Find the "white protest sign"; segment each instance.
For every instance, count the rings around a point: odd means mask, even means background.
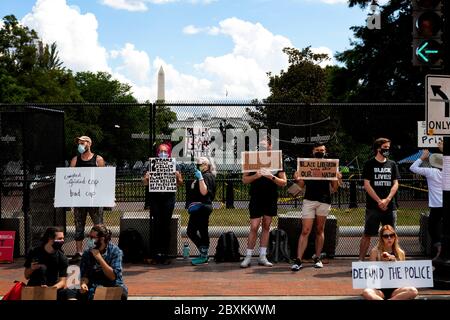
[[[352,272],[353,288],[355,289],[370,288],[395,288],[411,286],[418,288],[423,287],[433,287],[433,273],[431,260],[415,260],[413,261],[406,261],[386,262],[378,261],[356,262],[352,262]]]
[[[176,178],[175,174],[176,168],[176,160],[173,158],[149,158],[149,192],[176,192],[177,190]]]
[[[426,122],[427,121],[419,121],[417,122],[418,126],[418,147],[421,148],[429,148],[438,147],[438,143],[444,140],[442,136],[431,135],[427,135]]]
[[[338,180],[337,176],[339,165],[339,159],[329,159],[307,158],[297,158],[297,170],[301,179],[308,180]]]
[[[80,273],[80,267],[77,265],[69,265],[67,269],[67,279],[66,281],[68,289],[80,289],[81,280]]]
[[[203,156],[209,156],[209,146],[211,135],[209,128],[202,127],[200,121],[200,125],[196,122],[193,127],[186,128],[185,139],[185,149],[184,147],[185,152],[184,157],[192,157],[197,158]]]
[[[68,168],[56,168],[55,199],[55,207],[115,207],[115,185],[116,167],[70,167]]]

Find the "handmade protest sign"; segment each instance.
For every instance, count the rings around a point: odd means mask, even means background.
[[[329,159],[307,158],[297,158],[297,170],[299,173],[299,178],[306,180],[338,180],[337,176],[339,165],[339,159]]]
[[[418,288],[423,287],[433,287],[433,273],[431,260],[410,260],[406,261],[386,262],[377,261],[357,262],[352,262],[352,273],[353,287],[354,289],[363,288],[397,288],[411,286]]]
[[[149,158],[149,192],[176,192],[177,190],[176,178],[175,174],[176,168],[176,160],[173,158]]]
[[[283,170],[282,154],[282,150],[270,150],[268,151],[249,151],[241,152],[241,156],[242,172],[254,172],[262,168],[266,168],[273,171],[278,171]]]
[[[12,263],[13,261],[14,246],[15,238],[15,231],[0,231],[0,263]]]
[[[194,127],[186,128],[185,139],[185,146],[184,151],[185,149],[184,157],[192,157],[197,158],[203,156],[209,156],[209,147],[211,135],[209,128],[199,126],[194,123]]]
[[[115,167],[71,167],[69,168],[56,168],[55,197],[55,207],[115,207],[115,178],[116,172]]]

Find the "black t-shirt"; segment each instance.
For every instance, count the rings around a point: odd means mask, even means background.
[[[42,247],[37,247],[30,250],[26,257],[24,265],[25,268],[30,268],[32,262],[37,260],[39,264],[42,264],[46,266],[46,272],[47,286],[52,286],[57,283],[60,277],[67,277],[68,260],[64,253],[60,250],[57,250],[53,253],[49,253]]]
[[[364,166],[363,175],[363,179],[370,181],[370,184],[376,193],[381,199],[385,199],[389,194],[394,182],[394,180],[398,180],[400,177],[399,171],[397,165],[394,161],[388,159],[383,163],[380,162],[373,158],[366,162]],[[369,209],[373,209],[378,208],[377,203],[366,193],[366,207]],[[396,195],[389,204],[388,209],[393,210],[397,208]]]
[[[258,179],[254,180],[251,184],[249,193],[251,199],[258,199],[262,201],[269,200],[273,200],[273,199],[277,200],[278,196],[278,186],[273,181],[262,176]],[[278,177],[282,171],[277,171],[274,175]],[[250,177],[255,174],[255,172],[249,174]]]
[[[305,180],[305,186],[306,188],[304,198],[311,201],[318,201],[324,203],[331,204],[330,180]]]
[[[187,193],[188,203],[189,204],[193,202],[200,202],[206,204],[211,204],[215,197],[216,189],[216,184],[214,175],[210,171],[202,173],[202,175],[205,183],[207,187],[208,191],[206,195],[201,195],[199,188],[199,184],[197,180],[191,181],[193,182],[188,183]]]

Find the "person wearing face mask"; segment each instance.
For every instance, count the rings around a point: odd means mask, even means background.
[[[196,161],[196,168],[194,172],[194,179],[187,190],[187,198],[189,217],[187,229],[187,234],[199,251],[199,257],[192,260],[191,263],[194,265],[198,265],[207,264],[209,259],[208,252],[209,250],[210,240],[208,232],[209,221],[209,217],[213,210],[212,203],[215,197],[216,189],[215,175],[216,175],[215,167],[211,160],[205,157],[199,157]]]
[[[331,193],[337,192],[342,175],[338,172],[338,180],[305,180],[301,179],[298,170],[294,174],[294,180],[300,187],[305,189],[301,218],[302,227],[301,234],[298,240],[297,257],[291,267],[291,271],[298,271],[303,267],[302,263],[302,259],[308,243],[308,239],[315,220],[316,235],[315,242],[315,254],[313,258],[315,268],[323,268],[323,264],[320,258],[322,249],[324,244],[324,231],[326,220],[331,208]],[[326,154],[326,146],[322,143],[316,143],[313,147],[312,152],[313,156],[320,159],[324,158]]]
[[[127,300],[128,294],[128,289],[123,280],[122,270],[123,270],[122,262],[123,252],[119,247],[111,242],[111,231],[102,224],[93,226],[89,234],[88,247],[83,253],[80,265],[80,273],[81,277],[79,295],[76,297],[81,300],[92,300],[94,296],[96,288],[100,286],[107,287],[122,287],[122,300]]]
[[[154,230],[152,238],[151,249],[150,255],[152,264],[170,264],[171,260],[168,254],[171,234],[170,229],[170,225],[176,199],[176,192],[149,192],[149,175],[148,170],[145,170],[143,178],[143,182],[145,186],[145,198],[146,206],[150,209],[150,213],[153,223],[151,230]],[[158,158],[171,158],[171,145],[164,143],[159,145],[156,151]],[[183,179],[181,173],[177,170],[175,173],[177,186],[183,185]]]
[[[64,233],[62,227],[48,227],[45,231],[41,238],[41,245],[30,250],[26,257],[24,265],[25,268],[24,273],[25,278],[28,279],[27,286],[32,286],[53,287],[57,288],[57,294],[58,300],[64,300],[74,298],[74,292],[69,289],[65,289],[67,276],[68,260],[62,249],[64,242]]]
[[[103,223],[103,208],[99,207],[81,207],[79,208],[74,208],[75,234],[76,248],[76,252],[70,261],[71,264],[77,264],[81,259],[81,255],[83,251],[83,241],[85,237],[85,227],[87,215],[89,214],[94,224],[98,224]],[[92,143],[92,139],[87,136],[80,136],[75,139],[75,143],[77,144],[77,150],[79,154],[71,159],[70,167],[105,167],[105,160],[99,155],[95,154],[91,151]]]
[[[389,159],[391,141],[386,138],[379,138],[374,141],[373,148],[375,156],[366,162],[363,170],[364,188],[366,191],[366,207],[364,232],[360,242],[359,261],[365,260],[370,243],[372,237],[377,235],[380,225],[392,225],[395,229],[396,221],[397,207],[396,194],[399,186],[398,181],[400,177],[399,171],[396,162]]]
[[[274,265],[267,259],[267,248],[269,240],[270,225],[273,217],[277,215],[278,187],[285,187],[287,183],[286,173],[282,170],[273,172],[266,168],[262,168],[255,172],[247,172],[243,174],[242,180],[244,184],[250,184],[250,200],[249,204],[250,222],[250,232],[248,236],[246,256],[239,266],[242,268],[247,268],[251,266],[251,260],[257,239],[258,230],[261,224],[262,228],[260,242],[260,248],[258,264],[262,266],[271,267]],[[261,139],[259,145],[259,151],[272,150],[271,138],[268,136]]]

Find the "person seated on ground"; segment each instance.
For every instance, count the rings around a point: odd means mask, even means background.
[[[89,234],[88,247],[83,253],[80,265],[80,272],[81,276],[80,287],[80,295],[77,297],[81,300],[92,300],[94,296],[96,288],[100,286],[109,287],[123,287],[122,300],[127,300],[128,294],[128,287],[123,283],[122,268],[122,258],[123,254],[119,247],[111,242],[111,231],[103,225],[94,225]]]
[[[371,250],[370,257],[370,261],[385,261],[389,262],[396,261],[405,261],[405,252],[400,248],[397,235],[394,228],[390,225],[383,225],[379,231],[379,237],[377,245]],[[407,300],[414,299],[418,294],[417,288],[412,287],[403,287],[399,288],[394,288],[376,289],[366,288],[361,295],[367,300]]]
[[[57,288],[57,300],[63,300],[74,298],[75,292],[69,289],[65,289],[67,276],[68,260],[62,249],[62,245],[64,244],[64,233],[62,227],[52,227],[47,228],[41,238],[41,245],[30,250],[26,257],[24,265],[25,268],[24,273],[25,278],[28,279],[27,286],[53,287]]]

